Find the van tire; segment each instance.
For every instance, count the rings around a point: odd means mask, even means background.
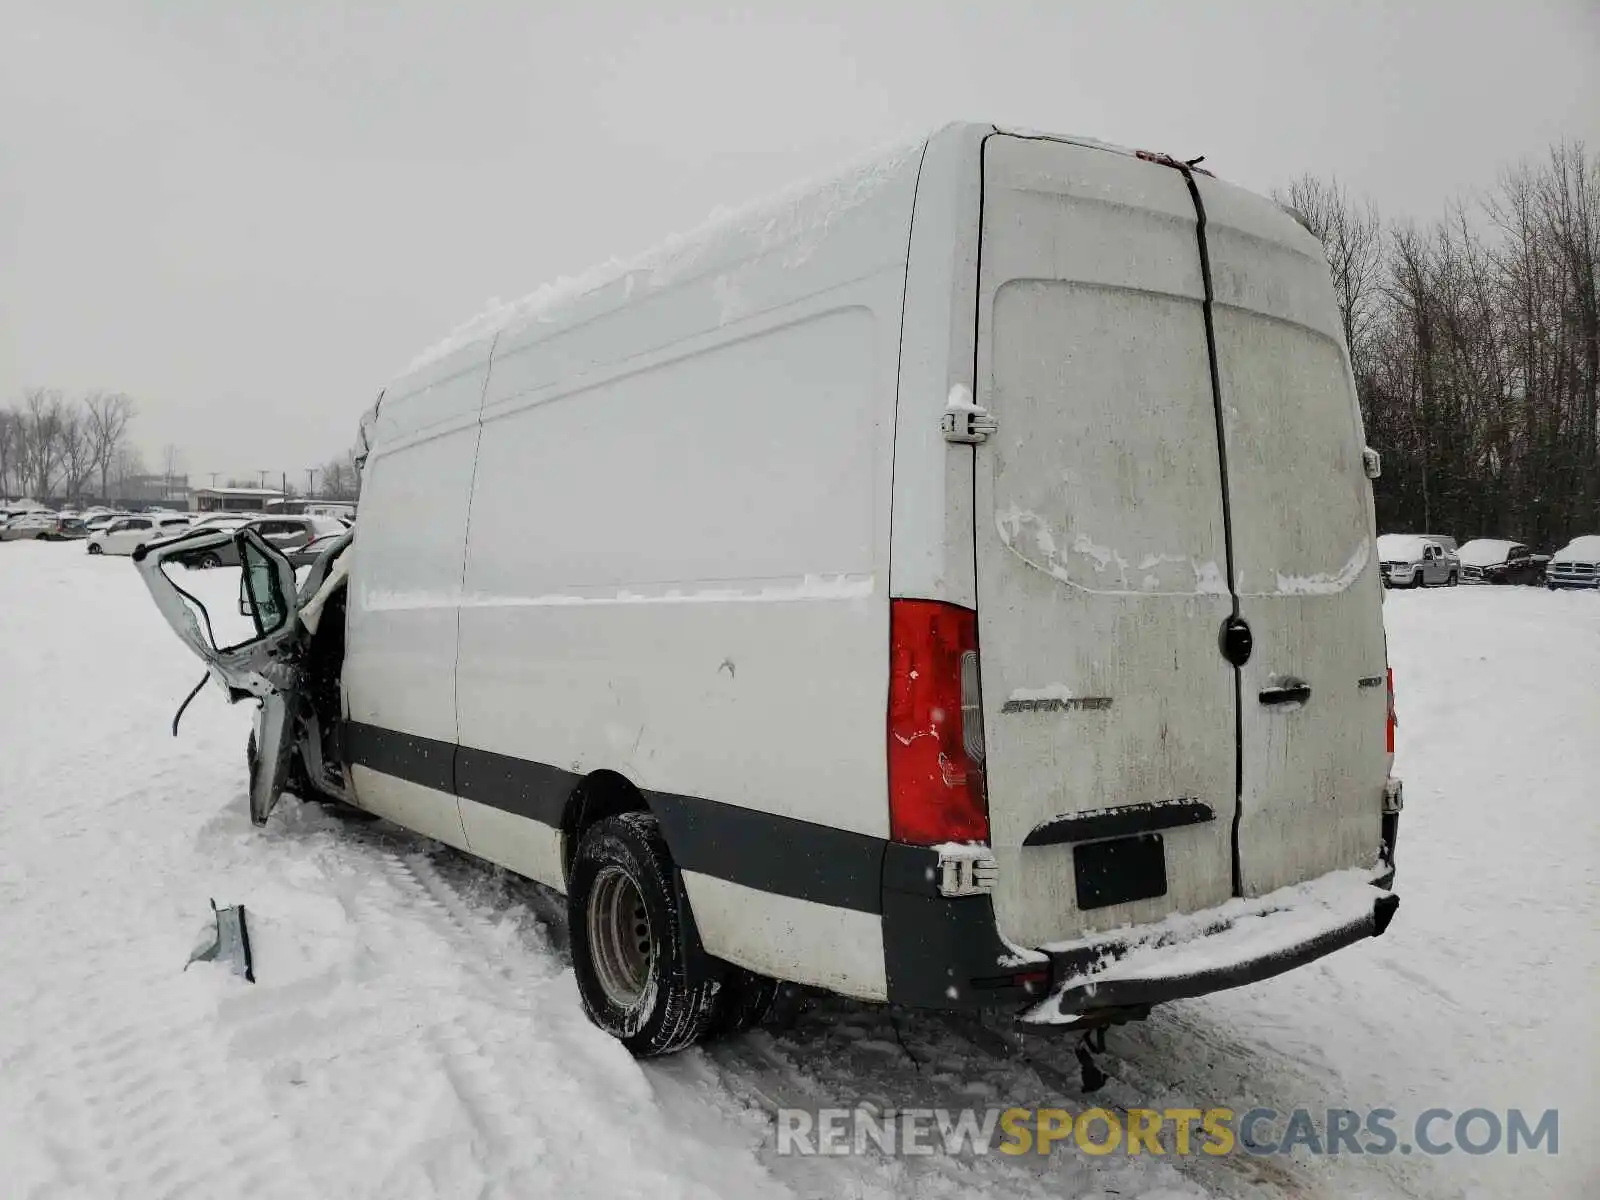
[[[703,1040],[709,1041],[746,1032],[762,1024],[773,1010],[781,985],[778,980],[731,966],[723,978]]]
[[[1414,588],[1420,588],[1424,586],[1423,573],[1419,570],[1413,573],[1410,587]]]
[[[569,941],[574,971],[584,1012],[595,1025],[619,1040],[637,1058],[674,1053],[703,1038],[716,1012],[718,984],[713,980],[691,984],[685,959],[682,921],[673,884],[673,863],[655,817],[648,812],[627,812],[600,821],[584,831],[575,856],[568,888]]]

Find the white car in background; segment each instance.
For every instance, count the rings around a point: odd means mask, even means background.
[[[1588,535],[1575,538],[1553,555],[1546,569],[1546,581],[1548,589],[1575,588],[1600,589],[1600,535]]]
[[[111,511],[109,512],[99,512],[85,517],[84,524],[90,536],[92,536],[114,522],[131,514]]]
[[[142,546],[176,536],[188,530],[190,526],[189,516],[182,514],[161,515],[153,514],[141,514],[115,519],[87,540],[87,552],[92,555],[131,555]]]
[[[55,534],[59,520],[57,514],[47,510],[38,512],[28,512],[9,518],[0,529],[0,541],[31,540],[48,540]]]
[[[1385,534],[1377,538],[1377,546],[1384,585],[1389,587],[1442,585],[1455,586],[1460,580],[1460,562],[1441,539],[1423,535]]]

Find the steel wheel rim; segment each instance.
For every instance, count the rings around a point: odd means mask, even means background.
[[[642,895],[636,883],[621,866],[607,865],[596,876],[586,914],[587,935],[596,978],[609,1001],[623,1009],[632,1009],[644,995],[654,955],[654,942]]]

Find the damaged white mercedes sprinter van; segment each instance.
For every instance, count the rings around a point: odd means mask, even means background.
[[[1317,242],[1285,209],[1166,156],[967,123],[719,222],[644,259],[486,314],[388,385],[365,420],[360,521],[299,587],[284,557],[252,532],[193,535],[145,548],[138,564],[163,610],[234,698],[260,702],[250,758],[252,816],[263,822],[282,789],[337,798],[565,892],[580,998],[593,1020],[639,1054],[664,1053],[759,1020],[779,980],[907,1006],[1008,1009],[1021,1021],[1090,1029],[1141,1016],[1157,1003],[1263,979],[1385,930],[1399,900],[1391,890],[1399,801],[1370,479],[1372,475],[1326,264]],[[217,646],[175,560],[229,537],[239,541],[254,629],[242,642]]]

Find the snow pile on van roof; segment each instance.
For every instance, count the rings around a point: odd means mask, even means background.
[[[573,277],[561,277],[514,301],[491,300],[485,309],[413,360],[401,374],[407,374],[516,325],[552,318],[563,306],[628,276],[644,276],[636,282],[646,287],[660,287],[682,277],[712,247],[730,238],[748,237],[763,251],[822,230],[844,213],[871,199],[913,156],[920,155],[928,139],[921,137],[878,147],[828,174],[797,182],[741,208],[715,208],[704,223],[687,233],[676,234],[630,259],[613,258]]]
[[[1413,561],[1423,558],[1424,539],[1417,535],[1403,534],[1384,534],[1377,537],[1377,546],[1380,562]]]
[[[1474,539],[1461,547],[1458,552],[1458,557],[1462,564],[1479,567],[1493,565],[1505,562],[1511,549],[1519,543],[1501,539]]]
[[[1554,559],[1565,561],[1569,560],[1583,562],[1600,562],[1600,535],[1586,535],[1575,538],[1555,554]]]

